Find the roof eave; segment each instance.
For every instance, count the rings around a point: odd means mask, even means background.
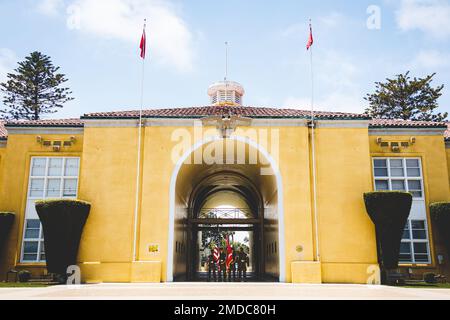
[[[411,125],[370,125],[369,128],[372,129],[447,129],[447,126],[436,125],[432,126],[428,125],[415,125],[417,126]]]
[[[176,116],[143,116],[142,119],[175,119],[192,120],[203,119],[209,117],[209,115],[203,115],[201,116],[188,116],[184,117]],[[98,117],[93,116],[84,116],[80,118],[83,120],[137,120],[140,118],[137,116],[132,116],[134,117],[126,116]],[[244,116],[242,117],[253,119],[287,119],[285,120],[294,119],[306,120],[311,118],[308,116],[278,116],[280,117],[272,116]],[[325,117],[317,116],[315,120],[327,120],[350,121],[370,121],[370,118],[362,117]]]
[[[5,127],[6,129],[11,128],[83,128],[84,126],[84,124],[78,125],[56,125],[48,124],[36,125],[16,124],[6,124]]]

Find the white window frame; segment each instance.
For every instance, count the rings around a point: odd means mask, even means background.
[[[431,264],[431,254],[429,236],[429,230],[427,218],[426,220],[422,220],[413,218],[413,219],[409,218],[407,224],[408,224],[409,234],[409,239],[403,239],[403,235],[402,238],[402,243],[407,243],[410,245],[411,251],[411,261],[404,261],[400,260],[400,264],[408,265],[409,264],[416,264],[414,265],[427,264],[427,265]],[[412,221],[424,221],[425,225],[425,229],[426,239],[414,239],[413,234]],[[415,243],[424,243],[427,245],[428,255],[428,260],[426,261],[416,261]]]
[[[38,218],[36,219],[26,219],[25,217],[24,224],[24,228],[22,245],[21,258],[21,262],[24,263],[36,263],[45,262],[45,260],[41,259],[41,255],[44,254],[45,256],[45,252],[43,252],[42,248],[44,240],[43,235],[43,230],[41,225],[40,225],[38,235],[39,233],[38,238],[26,238],[25,240],[25,235],[28,228],[27,227],[27,222],[30,220],[38,220],[40,224],[40,222]],[[25,247],[25,242],[37,242],[38,246],[37,253],[37,259],[35,260],[26,260],[24,259],[25,251],[24,253]]]
[[[22,242],[20,258],[20,262],[28,264],[38,263],[43,263],[46,261],[41,259],[41,255],[46,253],[42,251],[43,239],[43,232],[42,225],[40,225],[40,232],[39,230],[40,239],[29,238],[25,239],[27,220],[39,220],[39,217],[28,217],[30,202],[34,202],[39,200],[52,199],[76,199],[78,195],[80,170],[81,164],[81,157],[65,156],[53,156],[49,157],[43,156],[34,156],[30,158],[26,203],[26,210],[24,215],[24,219],[22,237]],[[38,242],[37,260],[25,260],[24,258],[25,242]],[[52,197],[47,196],[47,191],[48,180],[52,179],[60,179],[59,193],[59,197],[51,196]],[[34,179],[41,179],[44,181],[42,193],[42,197],[35,197],[31,196],[31,181]],[[45,172],[43,176],[32,176],[33,164],[35,159],[45,159],[46,162],[45,167]],[[49,176],[49,165],[51,159],[61,159],[62,161],[61,174],[57,176]],[[68,159],[73,159],[78,160],[78,168],[76,176],[65,176],[66,167]],[[64,196],[64,180],[76,180],[76,184],[75,195]]]
[[[372,160],[373,184],[374,190],[378,190],[376,184],[377,180],[384,181],[388,181],[389,191],[393,191],[392,186],[392,180],[403,180],[405,184],[405,192],[410,192],[409,184],[408,181],[419,181],[421,185],[421,197],[413,197],[413,202],[423,202],[424,213],[422,212],[423,217],[420,218],[416,217],[409,217],[407,222],[409,227],[410,239],[402,239],[402,243],[406,243],[410,244],[411,250],[411,261],[400,261],[400,264],[407,265],[413,264],[414,265],[430,265],[432,262],[432,255],[430,241],[429,223],[426,208],[425,189],[422,159],[419,157],[373,157]],[[426,239],[413,239],[412,221],[424,221],[426,230]],[[414,247],[414,243],[426,243],[428,252],[428,261],[416,261]],[[408,177],[407,170],[406,160],[418,160],[420,173],[420,177]],[[402,160],[404,173],[402,177],[391,176],[391,169],[390,160]],[[376,171],[375,162],[377,160],[386,160],[387,169],[387,176],[376,176],[375,169]]]
[[[404,158],[396,157],[374,157],[372,163],[373,167],[374,185],[374,190],[377,190],[376,185],[376,180],[388,181],[389,191],[396,191],[392,189],[392,181],[399,180],[403,180],[405,184],[405,192],[410,192],[409,185],[408,181],[419,181],[421,185],[422,193],[421,197],[414,197],[414,200],[425,200],[425,194],[423,176],[423,170],[421,158],[414,157],[408,158],[409,157]],[[419,162],[420,177],[407,177],[407,171],[406,160],[418,160]],[[401,177],[392,176],[391,173],[390,160],[402,160],[403,164],[404,175]],[[375,176],[375,160],[386,160],[387,166],[387,170],[388,176]]]

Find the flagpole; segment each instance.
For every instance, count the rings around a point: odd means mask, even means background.
[[[314,105],[315,101],[314,72],[313,57],[313,48],[312,43],[309,48],[310,52],[311,83],[311,137],[312,159],[312,165],[313,187],[313,196],[314,218],[315,230],[316,252],[316,258],[319,263],[321,260],[320,251],[319,228],[318,210],[317,199],[317,183],[316,160],[316,153],[315,130],[316,125],[315,122],[315,109]],[[310,26],[311,38],[312,36],[312,22],[310,18]]]
[[[141,171],[142,135],[142,131],[143,123],[142,125],[143,111],[144,95],[145,73],[145,48],[144,50],[144,57],[142,57],[141,85],[140,100],[139,120],[138,127],[138,133],[137,156],[136,194],[135,201],[134,224],[133,254],[133,262],[137,262],[137,243],[138,225],[139,207],[140,191]],[[147,20],[145,18],[144,21],[143,34],[145,37],[146,42],[146,24]]]
[[[226,87],[225,94],[225,104],[228,100],[228,46],[229,44],[227,40],[225,43],[225,79],[224,77]]]

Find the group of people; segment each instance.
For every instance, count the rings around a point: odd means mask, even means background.
[[[212,251],[207,262],[208,266],[208,281],[214,280],[215,282],[220,281],[235,281],[237,280],[242,281],[246,281],[247,277],[247,268],[249,265],[249,257],[247,253],[245,253],[244,248],[241,247],[238,252],[232,252],[232,259],[227,259],[227,255],[226,251],[222,248],[218,248],[218,254],[216,255]]]

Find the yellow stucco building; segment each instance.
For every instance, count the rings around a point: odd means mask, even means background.
[[[372,120],[360,114],[316,112],[314,136],[308,111],[241,106],[243,89],[236,83],[218,83],[210,88],[211,105],[202,107],[144,110],[141,134],[139,134],[139,111],[112,112],[87,114],[79,119],[27,121],[3,123],[0,145],[0,211],[15,212],[17,217],[0,260],[0,280],[11,269],[27,269],[37,275],[45,273],[45,254],[42,231],[34,206],[35,200],[53,198],[78,198],[92,203],[92,210],[83,234],[78,259],[83,282],[160,282],[194,280],[202,270],[204,250],[202,240],[208,231],[215,230],[245,234],[251,257],[251,269],[258,279],[299,283],[378,283],[377,251],[374,227],[365,210],[363,193],[375,190],[404,190],[413,193],[414,203],[401,248],[401,265],[414,273],[429,271],[448,274],[449,258],[434,235],[428,207],[431,203],[450,200],[449,181],[450,145],[445,143],[446,124],[419,122]]]

